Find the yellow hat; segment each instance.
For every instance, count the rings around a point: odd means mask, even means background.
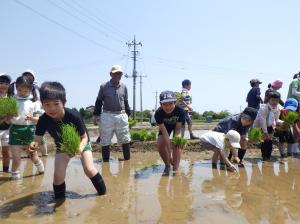
[[[113,65],[111,69],[111,73],[119,73],[117,72],[123,73],[122,70],[121,66],[119,65]]]

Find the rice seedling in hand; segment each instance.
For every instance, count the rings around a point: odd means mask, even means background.
[[[2,119],[6,117],[10,117],[17,116],[18,114],[18,109],[17,102],[16,98],[12,97],[2,97],[4,98],[0,98],[0,118]]]
[[[185,147],[187,143],[187,139],[183,138],[179,136],[174,136],[172,140],[172,144],[176,147],[179,148],[183,148]]]
[[[259,128],[250,128],[248,135],[248,138],[250,142],[262,142],[263,140],[263,134],[261,129]]]
[[[299,115],[298,113],[293,111],[289,111],[287,114],[283,115],[283,121],[291,125],[295,123],[295,121],[299,119]]]
[[[75,155],[80,153],[80,143],[81,139],[74,125],[70,124],[63,124],[61,128],[62,131],[61,134],[62,141],[61,146],[61,152],[65,153],[71,157],[75,156]]]

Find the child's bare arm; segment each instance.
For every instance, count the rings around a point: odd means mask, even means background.
[[[85,134],[81,136],[80,149],[81,154],[84,150],[88,142],[88,137],[86,132]]]
[[[230,171],[235,172],[236,170],[236,169],[233,164],[229,161],[223,150],[220,150],[220,155],[223,160],[228,167]]]
[[[159,130],[161,131],[163,138],[164,141],[166,145],[169,150],[171,149],[170,142],[169,134],[168,133],[166,128],[164,124],[159,124]]]

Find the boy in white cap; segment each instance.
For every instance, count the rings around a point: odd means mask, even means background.
[[[230,171],[235,173],[236,169],[232,163],[228,159],[226,154],[228,154],[230,149],[231,153],[232,152],[234,159],[238,161],[239,160],[238,158],[236,149],[237,149],[241,148],[240,143],[240,135],[237,131],[233,130],[231,130],[224,134],[219,132],[211,131],[208,132],[204,134],[200,137],[200,140],[204,143],[207,148],[213,150],[214,152],[212,159],[212,164],[215,166],[220,156],[220,160],[224,162],[227,166],[229,170]],[[225,155],[225,151],[227,151],[226,153]]]
[[[117,137],[118,143],[122,145],[124,160],[130,160],[130,143],[131,139],[130,136],[128,119],[131,112],[128,101],[128,93],[126,85],[120,82],[121,78],[123,74],[122,69],[120,65],[114,65],[111,69],[110,74],[111,80],[101,85],[95,105],[94,114],[94,124],[97,124],[100,120],[99,126],[101,139],[102,151],[102,158],[104,162],[109,162],[110,156],[110,150],[111,140],[115,132]]]

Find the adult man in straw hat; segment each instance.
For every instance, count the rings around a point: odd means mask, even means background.
[[[107,82],[102,84],[99,91],[98,96],[96,100],[94,112],[94,123],[97,124],[99,120],[99,126],[101,139],[102,153],[102,157],[104,162],[108,162],[110,157],[110,151],[111,139],[115,133],[117,137],[118,143],[122,145],[124,160],[130,160],[130,137],[128,119],[130,115],[130,109],[128,101],[128,93],[127,88],[124,84],[120,82],[123,74],[122,69],[120,65],[113,65],[110,72],[111,79]]]

